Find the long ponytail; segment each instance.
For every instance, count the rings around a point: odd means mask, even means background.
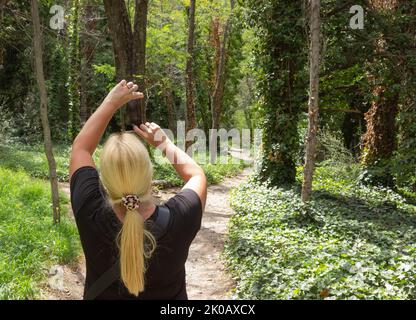
[[[130,195],[137,195],[142,203],[148,202],[150,198],[153,170],[149,155],[147,150],[137,137],[133,134],[125,133],[111,135],[104,145],[100,158],[100,162],[101,180],[108,193],[109,200],[111,204],[119,204],[123,196]],[[146,230],[143,217],[135,210],[127,210],[123,222],[122,228],[118,236],[118,243],[120,255],[121,280],[131,294],[138,296],[140,292],[144,291],[145,285],[146,259],[150,257],[154,250],[156,245],[155,239],[151,233]]]
[[[119,235],[120,258],[121,278],[128,291],[136,296],[144,290],[145,282],[144,277],[146,269],[145,259],[150,257],[156,245],[153,235],[144,228],[144,220],[137,212],[128,210],[125,216],[122,229]],[[148,240],[149,244],[146,243]]]

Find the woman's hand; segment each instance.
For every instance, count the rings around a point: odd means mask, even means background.
[[[127,82],[126,80],[122,80],[111,90],[107,96],[104,101],[112,106],[117,109],[132,100],[139,99],[143,98],[143,93],[137,92],[138,86],[132,82]]]
[[[153,123],[146,122],[145,124],[141,124],[138,128],[135,124],[133,127],[134,131],[148,143],[153,146],[157,148],[158,147],[162,147],[162,143],[167,143],[171,142],[167,135],[164,132],[160,127],[160,126],[152,122]]]

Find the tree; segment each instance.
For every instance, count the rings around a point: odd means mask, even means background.
[[[116,77],[118,81],[124,78],[127,80],[136,80],[140,91],[144,93],[144,99],[130,101],[127,106],[127,111],[130,123],[136,124],[145,122],[146,118],[146,76],[145,71],[146,49],[146,33],[148,5],[148,0],[135,0],[134,23],[133,29],[131,24],[126,5],[124,0],[104,0],[104,6],[107,18],[109,30],[112,38],[116,70]]]
[[[214,87],[211,96],[212,129],[218,129],[219,127],[220,119],[225,86],[227,78],[225,72],[225,68],[227,61],[227,48],[232,26],[233,13],[234,5],[234,0],[230,0],[231,13],[230,14],[225,25],[223,33],[223,38],[222,42],[218,39],[216,47],[217,51],[215,60],[215,78]],[[215,31],[213,36],[219,38],[219,22],[217,18],[213,23]]]
[[[392,169],[395,165],[393,157],[398,147],[398,141],[399,127],[396,122],[400,108],[400,104],[404,105],[404,110],[409,102],[406,98],[409,92],[407,84],[412,76],[408,69],[412,68],[411,58],[414,54],[414,46],[412,52],[412,38],[411,31],[407,30],[411,21],[409,11],[412,5],[405,1],[391,1],[371,0],[369,14],[374,16],[378,35],[374,40],[374,49],[372,57],[368,64],[368,75],[372,88],[372,98],[371,105],[365,116],[367,130],[363,136],[363,161],[366,166],[366,180],[374,184],[379,184],[394,187],[395,183]]]
[[[188,13],[188,30],[187,49],[186,74],[186,132],[192,129],[196,128],[195,99],[194,96],[194,75],[193,71],[194,51],[194,40],[195,20],[196,0],[190,0],[190,5],[187,9]],[[186,147],[193,142],[187,141]]]
[[[307,84],[307,76],[304,70],[307,59],[307,51],[305,50],[306,36],[304,28],[304,15],[299,13],[304,11],[301,1],[283,0],[275,1],[269,0],[260,2],[256,0],[247,0],[246,20],[256,33],[256,42],[254,46],[255,63],[256,67],[253,71],[257,81],[256,98],[261,109],[263,121],[262,126],[263,132],[262,147],[262,154],[259,165],[258,176],[259,180],[264,181],[269,180],[272,185],[290,184],[295,182],[296,172],[296,161],[299,151],[298,121],[302,110],[302,105],[306,103],[304,88]]]
[[[210,97],[210,105],[212,119],[211,128],[214,129],[218,129],[219,127],[222,110],[224,93],[227,77],[225,71],[227,60],[227,49],[232,26],[234,4],[234,0],[230,0],[231,11],[224,28],[222,41],[220,41],[219,28],[219,19],[217,18],[213,20],[212,26],[213,42],[216,49],[216,52],[214,60],[214,71],[215,69],[214,78],[214,87]],[[210,162],[214,164],[216,157],[216,143],[212,143],[210,153]],[[211,142],[216,138],[214,130],[211,131],[212,136],[210,140]]]
[[[40,112],[43,131],[44,146],[49,168],[49,175],[52,193],[53,217],[54,223],[58,223],[60,220],[60,211],[59,196],[57,175],[56,170],[56,165],[52,145],[48,116],[47,105],[47,94],[46,89],[43,69],[42,46],[42,36],[39,16],[38,1],[36,0],[31,0],[31,12],[33,28],[33,47],[35,62],[35,67],[36,77],[40,95]]]
[[[319,71],[320,49],[320,0],[310,0],[310,29],[311,33],[310,48],[310,90],[308,120],[308,134],[306,144],[306,149],[304,175],[301,197],[303,202],[306,202],[310,200],[312,189],[312,182],[315,162],[317,143],[318,120],[319,106]]]

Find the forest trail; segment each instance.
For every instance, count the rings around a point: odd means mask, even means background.
[[[226,237],[228,221],[234,212],[229,205],[229,192],[231,188],[243,182],[251,172],[251,168],[247,168],[235,177],[227,178],[221,183],[209,186],[206,206],[202,221],[201,229],[191,245],[186,265],[187,279],[187,290],[189,299],[231,299],[231,291],[234,287],[234,281],[227,272],[221,257],[221,253]],[[51,268],[47,282],[41,286],[41,299],[60,300],[77,300],[82,298],[85,275],[85,262],[83,253],[75,264],[70,265],[56,266]],[[164,202],[178,192],[181,188],[171,188],[155,192],[155,198],[161,202]],[[69,187],[68,183],[61,183],[60,187],[69,197]]]

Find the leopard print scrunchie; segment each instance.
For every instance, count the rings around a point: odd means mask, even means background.
[[[126,209],[131,211],[136,209],[139,208],[140,204],[140,201],[138,196],[134,195],[127,195],[123,197],[122,196],[121,202],[122,200],[122,204],[126,207]]]

